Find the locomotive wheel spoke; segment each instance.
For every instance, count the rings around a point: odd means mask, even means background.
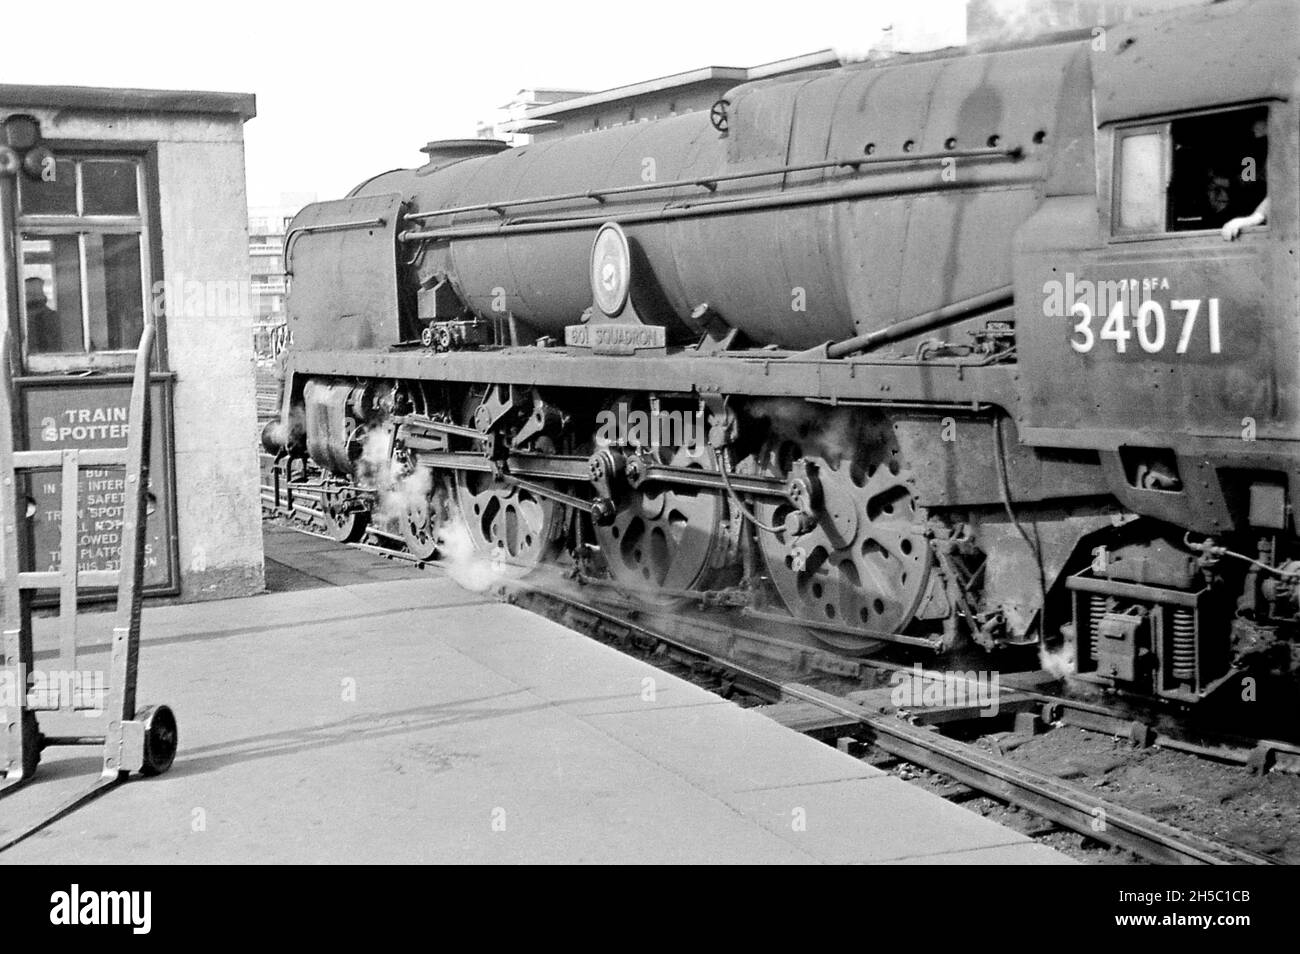
[[[504,482],[489,473],[458,471],[455,478],[455,495],[456,505],[474,550],[488,558],[506,575],[523,575],[552,556],[558,547],[563,529],[564,507],[551,499],[539,497],[526,488]],[[471,397],[464,411],[462,423],[473,427],[473,414],[478,402]]]
[[[406,501],[405,511],[401,518],[401,533],[409,554],[421,560],[433,559],[439,551],[439,541],[447,522],[451,517],[451,493],[445,481],[435,480],[430,495],[420,498],[411,498]]]
[[[508,566],[527,571],[550,556],[558,540],[561,521],[560,505],[551,500],[534,496],[528,489],[493,480],[489,475],[461,472],[456,477],[457,502],[472,544],[477,551]]]
[[[808,456],[805,461],[816,470],[824,495],[813,526],[802,535],[783,530],[758,536],[772,582],[792,616],[813,623],[862,631],[860,637],[850,632],[815,630],[818,639],[848,651],[866,651],[878,644],[872,634],[898,634],[909,624],[925,592],[930,568],[930,557],[921,514],[914,503],[908,474],[883,463],[872,467]],[[757,507],[761,521],[783,527],[795,509],[786,501],[762,501]]]
[[[728,535],[727,508],[723,493],[707,489],[651,483],[635,488],[625,488],[618,501],[618,509],[611,524],[595,527],[595,536],[610,575],[616,582],[641,598],[663,603],[662,591],[705,590],[730,585],[739,577],[738,568],[730,557],[732,545]],[[685,446],[660,448],[652,452],[659,463],[707,471],[717,470],[713,455],[706,450],[694,454]]]
[[[326,490],[321,497],[321,511],[324,516],[327,533],[336,540],[345,543],[358,542],[364,535],[369,523],[369,514],[364,510],[352,510],[355,491],[342,489]]]

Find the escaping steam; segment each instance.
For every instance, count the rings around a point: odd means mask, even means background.
[[[757,399],[748,404],[748,411],[755,417],[768,422],[775,437],[798,445],[804,456],[819,456],[830,462],[853,461],[871,438],[863,433],[864,417],[846,408],[830,408],[814,405],[800,399]]]
[[[462,516],[456,508],[452,508],[450,519],[444,522],[438,534],[438,554],[443,566],[455,582],[463,588],[477,592],[486,590],[506,577],[506,564],[481,552],[474,544]]]
[[[1207,5],[1215,0],[1076,0],[1072,3],[1050,2],[1046,0],[969,0],[966,9],[967,43],[1006,43],[1059,32],[1102,28],[1183,7]]]
[[[362,442],[362,452],[358,464],[358,477],[376,489],[376,502],[373,515],[378,522],[423,521],[432,508],[439,563],[460,586],[471,591],[483,591],[508,576],[508,567],[505,562],[481,551],[475,544],[459,509],[435,493],[435,479],[429,468],[419,467],[412,468],[392,458],[392,429],[378,426],[369,430]]]
[[[423,513],[428,507],[433,485],[432,473],[426,468],[410,468],[392,459],[391,448],[391,430],[383,427],[369,429],[363,440],[361,457],[358,463],[358,477],[375,487],[377,495],[374,517],[381,522],[400,522],[409,519],[410,515]]]
[[[1183,7],[1207,5],[1215,0],[1008,0],[926,0],[926,2],[875,9],[863,5],[837,23],[833,49],[843,64],[969,45],[1003,44],[1066,31],[1094,30]]]
[[[1056,678],[1061,679],[1074,674],[1076,670],[1076,660],[1074,648],[1069,643],[1056,650],[1049,650],[1044,647],[1040,649],[1040,667]]]
[[[860,62],[905,53],[913,53],[963,45],[966,41],[966,0],[931,0],[927,3],[904,8],[877,9],[867,5],[858,5],[852,14],[844,17],[837,25],[834,50],[842,63]]]

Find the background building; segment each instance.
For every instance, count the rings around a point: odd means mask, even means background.
[[[1207,0],[970,0],[966,5],[966,25],[969,43],[994,42],[1021,39],[1035,35],[1067,30],[1083,29],[1126,21],[1142,15],[1190,5],[1203,5]]]
[[[480,123],[476,131],[477,138],[498,139],[508,142],[512,146],[525,144],[530,139],[525,133],[514,131],[514,124],[526,118],[529,111],[586,95],[592,91],[546,88],[520,89],[511,100],[499,108],[497,114],[492,120]]]
[[[542,142],[601,129],[642,122],[708,109],[728,90],[743,82],[809,69],[837,66],[840,60],[832,50],[824,50],[750,68],[711,66],[593,93],[578,93],[518,108],[512,103],[503,108],[503,114],[492,128],[514,145],[522,144],[521,139]]]
[[[249,249],[254,346],[258,355],[269,354],[271,330],[283,323],[284,300],[287,289],[284,271],[283,246],[288,224],[302,207],[317,200],[315,193],[281,193],[279,202],[275,205],[249,207],[248,214]]]

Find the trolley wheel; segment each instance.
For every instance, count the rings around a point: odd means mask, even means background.
[[[143,722],[145,731],[143,764],[140,771],[143,776],[156,776],[165,772],[173,765],[178,745],[178,731],[176,719],[170,707],[163,705],[147,706],[136,713],[136,721]]]

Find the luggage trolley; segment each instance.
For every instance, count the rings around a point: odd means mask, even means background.
[[[134,773],[157,775],[171,767],[177,747],[177,724],[171,709],[164,705],[136,708],[151,419],[149,371],[155,331],[150,324],[144,330],[137,352],[128,415],[128,443],[125,449],[14,450],[18,406],[10,367],[7,331],[0,335],[0,543],[0,610],[4,721],[0,762],[5,794],[32,778],[43,748],[64,745],[102,747],[102,774],[91,789],[33,828],[0,840],[1,851]],[[79,469],[124,467],[124,503],[119,570],[78,570]],[[77,674],[78,588],[117,586],[109,670],[94,694],[66,674]],[[21,478],[25,473],[58,470],[62,474],[60,558],[57,570],[29,570],[28,503]],[[59,589],[58,653],[47,669],[61,678],[35,679],[31,607],[33,590]],[[88,719],[88,732],[74,736],[42,735],[37,718],[38,712],[75,712]]]

